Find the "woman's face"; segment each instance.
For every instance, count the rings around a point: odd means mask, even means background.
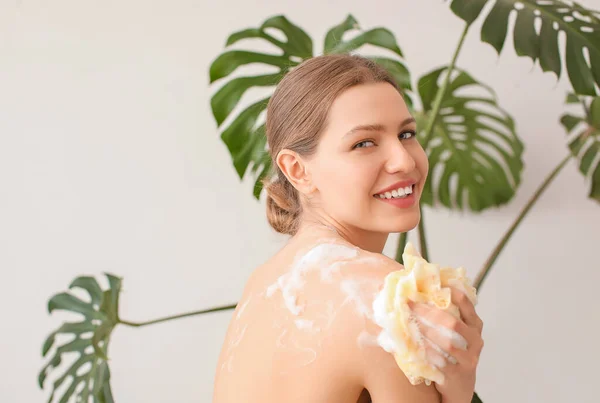
[[[381,233],[406,232],[417,226],[420,218],[419,201],[429,168],[426,154],[416,138],[416,125],[401,95],[389,83],[373,83],[355,86],[342,93],[335,101],[330,110],[327,126],[321,137],[316,153],[307,162],[313,184],[316,190],[316,205],[325,218],[346,230],[360,230]]]

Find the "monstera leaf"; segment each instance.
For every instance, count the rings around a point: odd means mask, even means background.
[[[569,79],[576,93],[588,95],[596,95],[595,83],[600,85],[600,12],[589,10],[576,3],[566,2],[558,0],[497,0],[485,18],[481,32],[481,40],[490,44],[500,53],[506,40],[511,12],[516,14],[513,35],[515,52],[520,56],[530,57],[534,62],[538,59],[543,72],[553,71],[559,79],[561,75],[562,60],[559,48],[559,33],[564,32],[566,41],[564,53]],[[470,25],[478,17],[489,0],[451,0],[451,10]],[[585,51],[588,52],[589,62],[585,59]],[[536,22],[540,23],[540,28],[536,30]]]
[[[366,44],[380,47],[388,50],[394,53],[401,58],[404,57],[393,34],[387,29],[379,27],[361,33],[346,41],[343,40],[343,36],[350,32],[356,31],[361,32],[359,25],[355,18],[350,14],[344,22],[330,29],[326,35],[324,45],[324,54],[330,54],[347,53],[353,51]],[[386,69],[394,78],[401,90],[408,105],[412,107],[412,99],[409,94],[412,89],[410,73],[404,64],[398,60],[381,56],[374,56],[364,55],[374,61]]]
[[[433,205],[438,202],[449,208],[463,209],[466,200],[470,209],[476,211],[505,204],[514,196],[515,190],[521,182],[523,145],[517,136],[512,118],[497,105],[493,90],[477,81],[466,72],[456,69],[452,73],[434,128],[433,136],[426,147],[430,164],[430,174],[427,180],[422,198],[423,203]],[[418,88],[424,111],[416,114],[419,126],[424,126],[424,121],[429,118],[433,101],[438,91],[442,73],[447,73],[447,67],[443,67],[424,76],[419,80]],[[468,95],[469,92],[477,92],[477,95]]]
[[[232,157],[233,164],[240,179],[244,179],[249,169],[255,177],[254,197],[259,198],[262,190],[261,180],[270,173],[271,163],[265,133],[264,114],[270,95],[251,104],[232,117],[233,112],[245,93],[253,88],[275,87],[284,75],[304,60],[313,57],[313,47],[311,38],[302,29],[291,22],[284,16],[279,15],[267,19],[260,27],[247,29],[231,34],[226,43],[226,48],[244,39],[261,39],[280,49],[279,55],[241,50],[227,50],[214,60],[210,68],[210,84],[215,83],[229,76],[241,66],[259,64],[270,69],[269,73],[233,78],[219,88],[211,99],[212,113],[221,132],[221,137]],[[323,49],[326,54],[347,53],[357,50],[366,44],[385,49],[395,57],[367,56],[389,70],[398,82],[406,91],[410,90],[410,74],[401,60],[402,53],[392,33],[385,28],[376,28],[363,32],[354,18],[350,14],[343,22],[330,29],[326,35]],[[283,42],[272,35],[269,30],[277,30],[287,39]],[[407,103],[411,104],[410,95],[406,92]],[[346,40],[344,36],[350,33],[355,35]],[[224,124],[229,117],[230,123]]]
[[[226,48],[244,39],[262,39],[281,49],[281,54],[277,55],[239,50],[228,50],[216,58],[210,66],[210,84],[228,76],[241,66],[257,63],[280,69],[278,73],[236,77],[224,84],[213,96],[211,100],[212,111],[218,126],[221,127],[237,105],[245,93],[253,87],[274,87],[286,73],[304,59],[312,57],[312,40],[306,33],[283,16],[276,16],[266,20],[259,28],[250,28],[231,34],[227,40]],[[266,152],[265,124],[259,124],[259,116],[266,109],[270,96],[252,104],[239,113],[231,123],[221,131],[221,137],[232,156],[235,169],[239,176],[243,178],[250,164],[253,163],[252,169],[254,173],[258,172],[257,183],[260,188],[260,181],[267,175],[270,168],[270,161]],[[267,29],[275,29],[284,34],[287,40],[282,42],[268,32]],[[261,191],[255,189],[255,194]]]
[[[585,117],[575,116],[570,114],[566,114],[561,117],[561,122],[566,129],[568,133],[575,133],[569,141],[569,148],[572,155],[579,160],[579,168],[580,172],[590,179],[591,184],[590,188],[589,197],[600,202],[600,162],[598,159],[600,156],[600,97],[594,97],[587,106],[585,99],[581,100],[584,104],[587,113]],[[566,101],[570,103],[579,99],[574,95],[570,95]],[[574,129],[582,127],[577,131]]]
[[[68,378],[70,382],[59,402],[66,402],[74,396],[77,402],[89,402],[91,397],[94,403],[113,403],[113,399],[110,384],[110,373],[107,361],[107,354],[108,342],[112,331],[118,322],[118,308],[121,279],[109,274],[105,274],[111,287],[107,290],[103,291],[96,280],[92,277],[84,276],[76,278],[68,288],[78,288],[84,290],[89,296],[90,301],[87,302],[68,292],[59,293],[50,299],[48,305],[49,313],[60,310],[83,315],[83,320],[76,322],[66,322],[55,331],[50,334],[43,345],[42,354],[44,358],[55,344],[57,336],[65,335],[73,336],[70,340],[58,346],[52,358],[41,371],[38,378],[40,388],[44,388],[44,384],[48,374],[62,363],[64,356],[68,357],[75,352],[77,356],[75,360],[53,384],[49,403],[53,401],[57,390]]]

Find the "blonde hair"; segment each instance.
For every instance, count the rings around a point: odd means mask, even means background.
[[[270,152],[274,179],[268,179],[263,182],[267,195],[267,217],[270,224],[277,232],[292,235],[296,233],[300,223],[302,210],[299,193],[279,168],[275,160],[282,149],[287,149],[295,152],[302,156],[310,156],[315,153],[321,135],[325,127],[329,110],[335,99],[344,91],[356,85],[368,83],[387,82],[401,92],[392,76],[383,68],[369,59],[357,55],[337,54],[319,56],[306,60],[282,78],[267,106],[266,127],[266,134]]]

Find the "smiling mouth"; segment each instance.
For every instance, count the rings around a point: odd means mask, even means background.
[[[411,185],[409,186],[403,187],[390,191],[379,194],[374,195],[375,198],[386,199],[402,199],[407,197],[413,194],[415,190],[415,185]]]

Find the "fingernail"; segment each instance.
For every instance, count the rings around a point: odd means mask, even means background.
[[[456,348],[466,351],[468,347],[468,343],[467,343],[466,339],[459,334],[455,332],[453,332],[451,337],[452,343]]]
[[[430,354],[428,354],[428,359],[431,364],[438,368],[444,368],[446,365],[446,360],[442,357],[438,355]]]
[[[454,365],[455,364],[457,364],[457,360],[452,356],[449,356],[448,359],[449,362]]]
[[[466,351],[468,347],[468,344],[466,340],[463,336],[456,332],[447,328],[443,327],[438,327],[438,330],[444,335],[450,339],[453,346],[459,349],[465,350]]]

